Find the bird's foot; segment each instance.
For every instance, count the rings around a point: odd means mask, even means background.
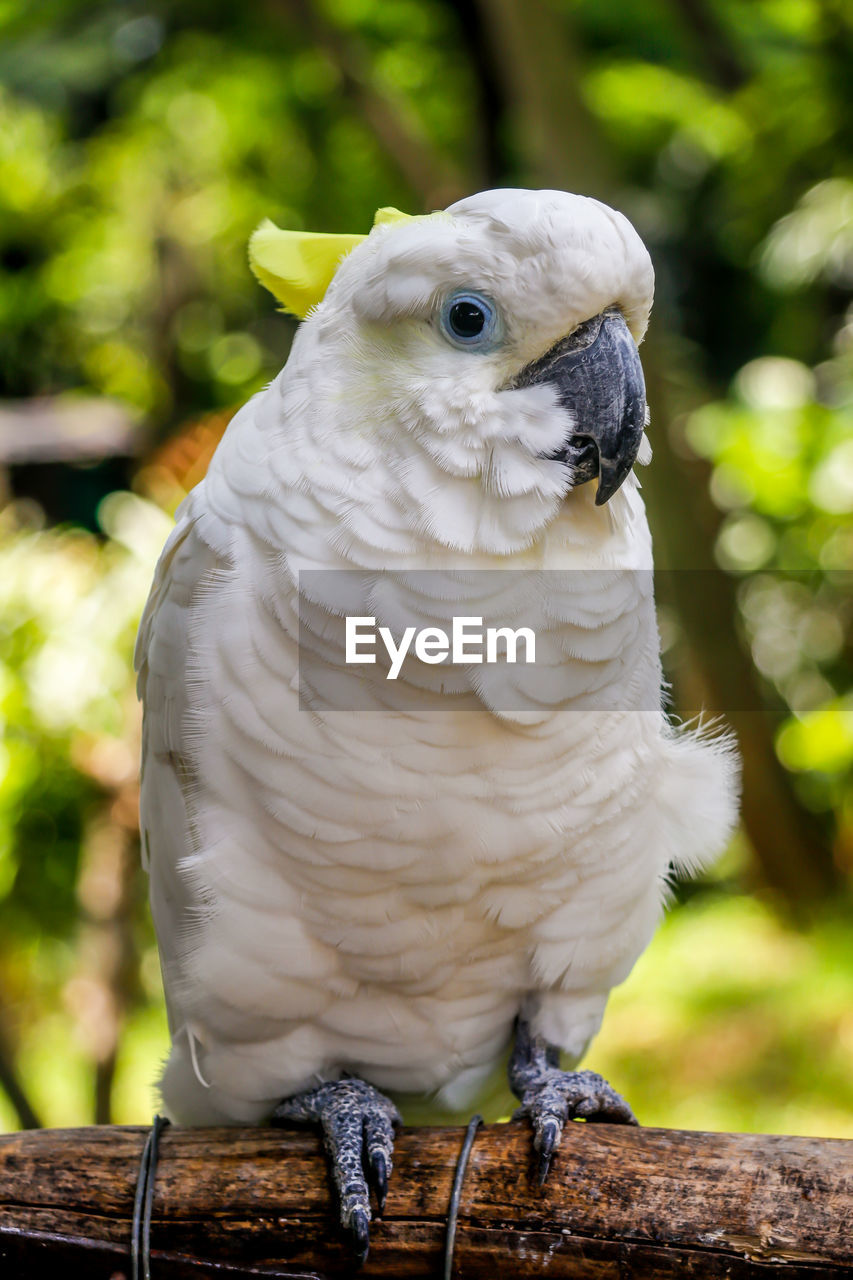
[[[538,1154],[538,1179],[540,1185],[544,1184],[549,1172],[553,1154],[559,1145],[564,1127],[568,1120],[637,1124],[631,1109],[614,1089],[599,1075],[591,1071],[564,1072],[556,1068],[549,1068],[535,1086],[524,1090],[516,1116],[529,1116],[534,1128],[534,1147]]]
[[[357,1078],[346,1077],[336,1082],[329,1082],[285,1100],[277,1107],[272,1118],[274,1124],[301,1123],[320,1123],[338,1194],[342,1226],[352,1233],[358,1266],[365,1261],[368,1252],[370,1213],[368,1177],[375,1193],[380,1214],[384,1207],[392,1165],[394,1126],[403,1122],[394,1104],[372,1086]]]
[[[543,1185],[548,1175],[553,1155],[559,1145],[565,1125],[569,1120],[631,1124],[638,1123],[627,1103],[601,1076],[591,1071],[566,1072],[559,1069],[559,1052],[539,1037],[531,1035],[526,1024],[519,1023],[515,1046],[509,1068],[511,1086],[522,1104],[515,1116],[528,1116],[534,1128],[534,1147],[538,1154],[538,1182]]]

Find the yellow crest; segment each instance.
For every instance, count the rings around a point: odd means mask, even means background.
[[[251,268],[259,280],[283,305],[285,309],[300,318],[304,318],[310,309],[321,301],[343,257],[366,239],[366,235],[321,233],[283,230],[275,226],[269,219],[265,219],[251,236],[249,243],[249,259]],[[411,220],[410,216],[392,208],[379,209],[374,218],[374,226]]]

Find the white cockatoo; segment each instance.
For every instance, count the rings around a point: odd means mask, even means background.
[[[303,320],[282,373],[233,418],[203,480],[186,499],[160,559],[138,639],[139,691],[145,705],[141,824],[173,1042],[161,1085],[167,1116],[190,1125],[296,1120],[323,1126],[343,1215],[362,1257],[368,1245],[368,1179],[384,1200],[398,1109],[425,1094],[446,1113],[472,1108],[510,1049],[509,1082],[532,1122],[542,1178],[569,1118],[633,1120],[630,1109],[598,1075],[571,1070],[600,1026],[609,991],[624,979],[655,931],[672,868],[698,868],[724,846],[737,814],[737,759],[728,738],[672,726],[664,712],[649,530],[633,464],[650,460],[639,344],[651,309],[654,276],[647,250],[626,218],[596,200],[558,191],[490,190],[423,218],[382,210],[368,236],[313,236],[262,225],[252,243],[255,273]],[[533,609],[539,625],[536,665],[406,659],[393,682],[379,642],[375,668],[346,661],[346,618],[368,619],[399,640],[403,619],[443,628],[457,614],[523,622]]]

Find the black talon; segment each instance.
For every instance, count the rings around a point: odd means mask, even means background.
[[[534,1144],[539,1153],[538,1172],[538,1182],[540,1186],[544,1185],[550,1170],[553,1154],[558,1144],[563,1128],[555,1118],[548,1118],[543,1124],[537,1136]]]
[[[376,1195],[379,1212],[382,1213],[384,1209],[388,1190],[388,1179],[387,1164],[385,1153],[380,1150],[374,1150],[370,1156],[371,1179]]]
[[[369,1215],[365,1210],[357,1208],[352,1211],[350,1218],[350,1227],[353,1237],[355,1249],[355,1260],[358,1267],[362,1266],[366,1260],[369,1250]]]

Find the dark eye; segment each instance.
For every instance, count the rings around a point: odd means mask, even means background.
[[[441,325],[446,337],[456,345],[484,349],[493,347],[499,338],[499,324],[496,308],[490,300],[477,293],[459,291],[446,299],[441,311]]]
[[[481,333],[487,322],[487,317],[483,308],[472,301],[465,300],[454,303],[450,309],[448,316],[448,326],[456,336],[465,339],[473,338]]]

